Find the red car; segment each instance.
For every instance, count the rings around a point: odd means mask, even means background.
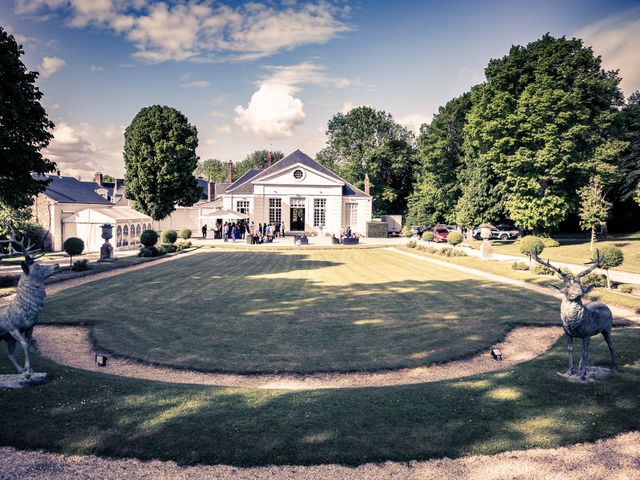
[[[444,227],[436,227],[433,232],[434,234],[434,241],[438,243],[445,242],[447,241],[448,233],[449,235],[449,230]]]

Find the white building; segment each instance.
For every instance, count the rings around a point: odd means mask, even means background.
[[[287,233],[301,232],[332,233],[339,234],[344,227],[350,226],[354,233],[365,234],[367,222],[371,221],[372,211],[372,197],[344,180],[299,150],[297,150],[264,170],[253,169],[247,172],[226,189],[222,195],[224,209],[236,211],[247,214],[254,223],[282,224]]]

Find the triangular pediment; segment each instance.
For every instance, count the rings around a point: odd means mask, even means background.
[[[253,181],[251,182],[255,185],[305,185],[340,186],[344,185],[344,181],[334,176],[328,175],[322,171],[311,166],[300,163],[296,163]]]

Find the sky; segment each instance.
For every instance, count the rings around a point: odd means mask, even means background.
[[[326,124],[335,114],[363,104],[391,113],[396,121],[417,132],[421,124],[430,121],[440,106],[484,80],[484,68],[490,59],[505,56],[512,45],[524,45],[546,34],[582,38],[602,59],[606,69],[619,69],[622,89],[627,96],[640,88],[640,0],[453,0],[447,1],[367,0],[263,0],[244,2],[204,0],[0,0],[0,26],[12,33],[25,50],[23,61],[29,69],[41,72],[37,84],[44,94],[43,103],[55,126],[53,140],[44,154],[57,162],[62,173],[88,179],[97,171],[122,177],[125,169],[122,154],[124,130],[141,108],[156,104],[172,106],[182,112],[199,131],[199,157],[239,161],[256,149],[282,150],[286,155],[298,148],[312,156],[326,145]]]

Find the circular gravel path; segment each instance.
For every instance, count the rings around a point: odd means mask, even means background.
[[[92,480],[127,480],[131,479],[152,480],[197,480],[206,479],[229,480],[313,480],[384,480],[388,479],[429,480],[455,479],[460,480],[505,480],[509,479],[528,480],[536,479],[555,480],[640,480],[640,433],[632,432],[592,443],[582,443],[566,447],[507,452],[489,456],[470,456],[457,459],[438,459],[426,461],[371,463],[353,468],[334,464],[311,466],[272,466],[249,468],[238,468],[224,465],[180,467],[173,462],[152,461],[145,462],[134,459],[113,459],[94,456],[69,456],[39,451],[19,451],[10,447],[0,448],[0,479],[61,480],[79,479]]]

